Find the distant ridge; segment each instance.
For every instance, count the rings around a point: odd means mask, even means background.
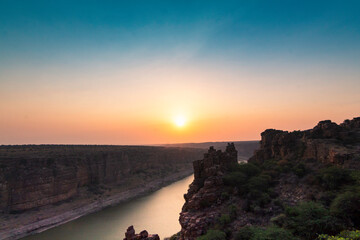
[[[238,160],[241,161],[245,161],[249,159],[253,154],[255,150],[257,150],[260,146],[260,141],[230,141],[233,142],[238,152]],[[175,147],[190,148],[194,148],[207,149],[212,146],[215,148],[223,151],[226,150],[227,145],[229,141],[225,141],[227,142],[213,142],[191,143],[186,143],[170,144],[154,145],[154,146]]]

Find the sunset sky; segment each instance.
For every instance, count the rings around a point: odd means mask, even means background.
[[[258,140],[261,132],[268,128],[295,130],[312,128],[320,120],[330,119],[338,123],[360,115],[360,1],[306,1],[302,0],[272,1],[109,1],[26,1],[0,0],[0,144],[60,144],[150,144],[211,141]]]

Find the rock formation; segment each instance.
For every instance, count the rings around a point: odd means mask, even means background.
[[[121,187],[126,190],[138,186],[142,183],[163,178],[185,170],[190,175],[192,161],[199,158],[204,151],[199,149],[129,146],[93,146],[27,145],[25,146],[0,146],[0,212],[18,212],[75,198],[81,189],[86,189],[94,195],[111,194],[110,189]]]
[[[140,234],[136,234],[133,226],[129,226],[125,234],[125,238],[122,240],[160,240],[159,236],[156,234],[147,234],[149,233],[145,230],[141,231]]]
[[[216,151],[212,146],[204,156],[204,158],[193,162],[194,169],[194,181],[189,187],[188,193],[184,195],[185,201],[179,220],[182,227],[181,235],[181,239],[194,239],[198,236],[204,234],[208,226],[212,224],[214,220],[218,215],[218,212],[214,211],[214,212],[208,209],[206,213],[202,212],[202,209],[217,204],[221,205],[221,196],[222,176],[233,164],[237,164],[237,152],[233,143],[229,144],[224,153],[220,150]]]
[[[324,163],[328,163],[340,165],[351,168],[360,168],[360,163],[357,158],[359,150],[356,146],[352,147],[352,144],[357,144],[360,140],[360,131],[359,133],[360,118],[355,118],[352,120],[345,120],[343,124],[338,125],[328,120],[319,122],[313,129],[305,131],[297,131],[291,132],[269,129],[265,131],[261,134],[261,145],[260,149],[255,151],[254,155],[248,162],[260,163],[268,159],[277,159],[288,160],[295,159],[310,160],[312,159]]]
[[[328,193],[321,184],[315,182],[322,170],[334,165],[341,169],[343,168],[350,171],[360,170],[360,118],[354,118],[339,125],[328,120],[319,122],[317,126],[310,130],[289,132],[280,130],[268,129],[261,134],[260,149],[256,150],[245,166],[256,170],[253,175],[244,168],[240,169],[240,164],[232,168],[236,161],[236,151],[233,144],[229,144],[225,152],[217,151],[213,148],[209,149],[202,160],[195,161],[193,165],[195,178],[184,197],[185,201],[179,220],[182,228],[179,239],[184,240],[193,240],[202,235],[206,234],[209,229],[221,229],[226,231],[227,239],[233,239],[235,232],[245,226],[268,226],[271,220],[283,213],[283,205],[294,206],[303,201],[324,201]],[[230,176],[232,182],[226,184],[225,180]]]

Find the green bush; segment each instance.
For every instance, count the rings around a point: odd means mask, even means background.
[[[301,177],[305,176],[308,171],[303,163],[300,163],[296,165],[292,170],[297,176],[301,178]]]
[[[180,232],[177,233],[171,236],[169,240],[176,240],[180,238]]]
[[[271,177],[267,175],[259,175],[261,176],[257,176],[250,178],[250,179],[247,185],[248,185],[248,189],[251,191],[263,191],[263,192],[267,190],[268,189],[270,185]]]
[[[290,231],[280,228],[274,227],[270,227],[272,228],[267,228],[267,229],[262,231],[258,231],[255,235],[251,240],[293,240],[297,239],[297,238],[293,236],[293,235]]]
[[[217,230],[209,230],[206,234],[197,238],[197,240],[224,240],[226,239],[226,235],[223,231]]]
[[[246,163],[244,164],[239,164],[237,170],[237,171],[241,172],[247,176],[249,178],[257,175],[261,172],[260,168],[259,168],[255,165],[250,163]]]
[[[232,221],[231,220],[231,219],[229,214],[223,214],[219,217],[218,222],[222,228],[223,228]]]
[[[254,227],[249,227],[248,226],[241,228],[235,235],[235,239],[238,240],[251,240],[255,233],[253,232],[255,231]]]
[[[309,201],[311,202],[304,202],[294,207],[290,207],[286,208],[285,212],[286,216],[286,220],[284,224],[284,227],[290,230],[294,235],[299,236],[304,239],[316,239],[317,235],[323,233],[328,234],[332,234],[338,232],[341,228],[341,227],[337,219],[330,214],[330,211],[323,207],[321,204]]]
[[[360,170],[353,170],[355,171],[351,171],[350,176],[352,180],[354,183],[354,184],[359,185],[360,185]]]
[[[232,220],[236,218],[237,217],[238,209],[235,205],[230,205],[229,208],[228,207],[230,217]]]
[[[287,230],[280,228],[276,227],[272,227],[265,229],[264,229],[257,227],[245,227],[241,229],[236,233],[235,238],[237,240],[293,240],[298,239],[292,235],[292,233]]]
[[[330,206],[330,205],[333,201],[337,195],[337,191],[326,191],[324,192],[320,192],[318,201],[322,203],[322,204],[326,206]]]
[[[320,172],[319,177],[322,185],[325,189],[330,190],[337,190],[342,186],[351,182],[352,180],[351,176],[350,175],[350,171],[346,169],[342,169],[335,166],[333,166],[325,169]]]
[[[340,218],[346,221],[350,221],[353,225],[358,226],[360,225],[360,189],[358,186],[357,188],[353,188],[351,191],[347,191],[343,193],[338,195],[334,200],[331,205],[330,208],[331,213]]]
[[[240,188],[246,183],[247,179],[246,175],[244,173],[238,172],[233,172],[226,174],[223,178],[223,180],[224,184],[230,186],[234,187],[238,187]]]
[[[360,240],[360,231],[358,230],[354,230],[356,231],[342,231],[339,235],[335,236],[330,236],[326,234],[323,234],[319,235],[318,240]]]

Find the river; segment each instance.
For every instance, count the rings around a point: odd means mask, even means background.
[[[98,212],[84,216],[68,223],[59,226],[34,235],[23,238],[22,240],[122,240],[125,236],[125,232],[128,226],[133,225],[137,233],[145,229],[151,234],[155,233],[159,234],[160,238],[169,237],[173,234],[180,231],[179,214],[184,203],[183,195],[186,193],[189,185],[193,179],[193,175],[164,187],[157,191],[145,196],[120,204],[118,206],[106,208]]]

